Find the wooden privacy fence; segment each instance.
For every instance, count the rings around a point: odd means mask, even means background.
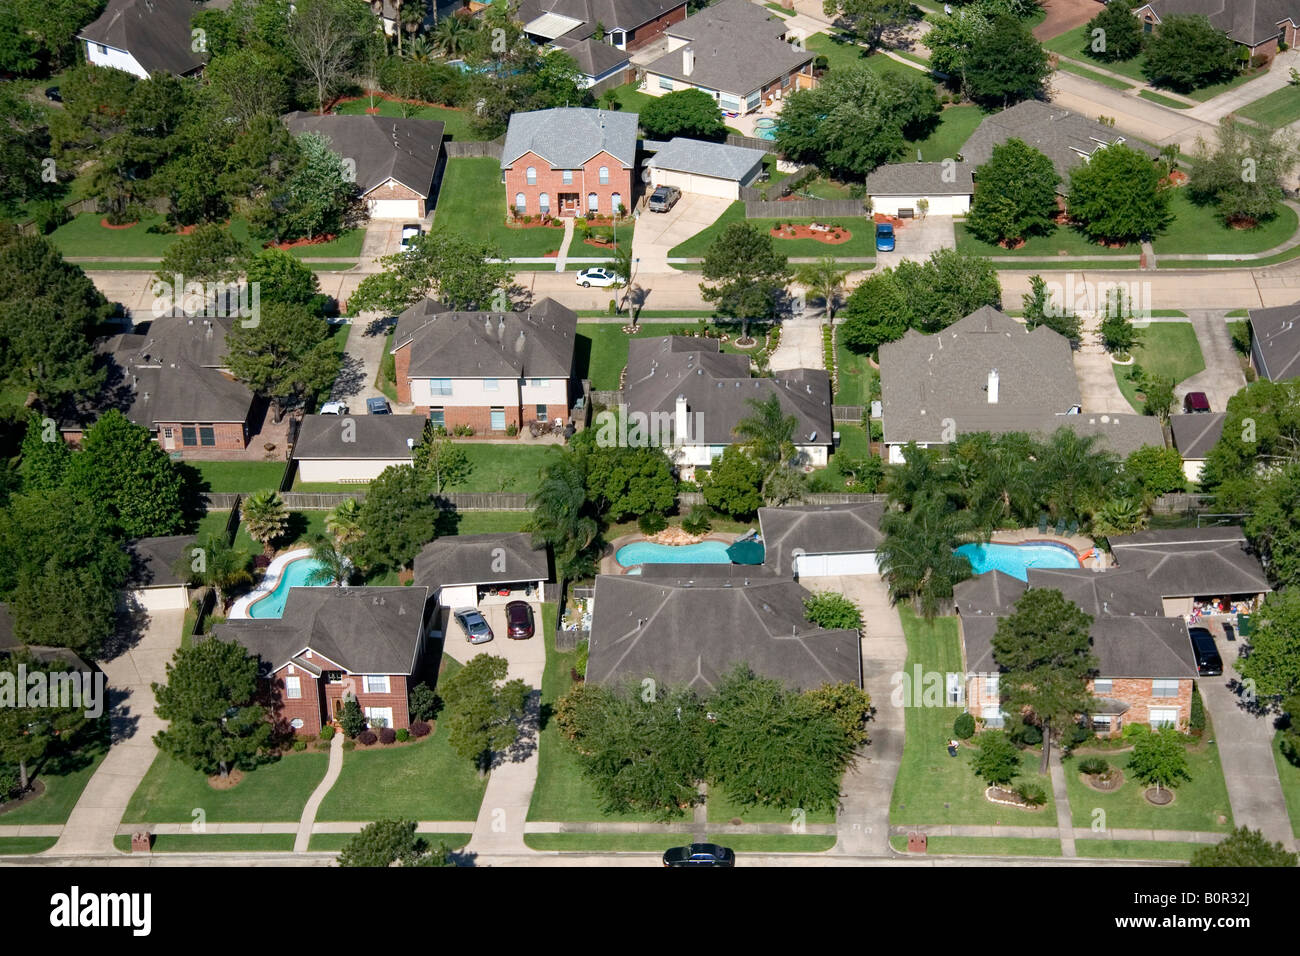
[[[826,200],[809,199],[805,200],[775,200],[771,201],[749,200],[745,202],[745,218],[770,218],[787,220],[797,218],[828,219],[838,217],[860,217],[866,214],[863,200],[850,199],[844,200]]]
[[[448,158],[483,158],[487,157],[501,159],[505,142],[501,139],[489,141],[445,141],[443,147]]]
[[[725,141],[727,145],[760,150],[771,153],[779,152],[775,141],[754,137],[750,137],[734,134],[728,134]]]
[[[861,423],[865,410],[865,406],[848,406],[832,405],[833,422],[838,423]]]
[[[739,198],[745,201],[760,201],[787,196],[796,188],[808,179],[815,177],[819,170],[815,165],[810,164],[798,168],[790,173],[758,186],[740,187]]]
[[[1214,495],[1180,493],[1164,494],[1152,502],[1152,511],[1157,513],[1168,514],[1179,512],[1193,512],[1206,510],[1212,506],[1214,499]]]

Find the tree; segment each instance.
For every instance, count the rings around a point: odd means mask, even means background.
[[[1288,586],[1285,590],[1273,592],[1267,596],[1259,612],[1252,619],[1255,626],[1250,638],[1249,653],[1239,658],[1235,665],[1243,678],[1253,681],[1257,697],[1277,702],[1300,691],[1300,590]]]
[[[1191,867],[1295,867],[1300,857],[1295,853],[1287,851],[1281,842],[1269,843],[1260,830],[1251,830],[1244,826],[1237,828],[1227,837],[1217,844],[1201,847],[1194,851],[1190,863]]]
[[[284,250],[271,247],[258,251],[247,263],[245,274],[246,282],[259,288],[260,302],[310,307],[312,311],[319,312],[322,298],[316,273],[299,258]]]
[[[1113,144],[1096,150],[1089,162],[1071,169],[1068,206],[1070,214],[1092,241],[1135,242],[1149,238],[1168,222],[1169,193],[1162,188],[1160,171],[1144,154],[1122,144]]]
[[[1091,649],[1090,629],[1093,619],[1055,589],[1031,588],[1016,602],[1014,613],[1000,620],[992,642],[994,658],[1002,672],[999,684],[1002,709],[1043,730],[1043,754],[1039,772],[1047,773],[1052,739],[1058,739],[1078,714],[1088,712],[1091,702],[1086,681],[1097,672],[1097,660]]]
[[[803,501],[808,490],[808,483],[806,477],[795,465],[793,461],[787,461],[780,464],[764,478],[761,488],[761,494],[766,507],[783,507]]]
[[[967,509],[979,517],[980,527],[995,528],[1011,520],[1022,526],[1031,525],[1037,513],[1042,483],[1034,465],[1037,443],[1025,433],[1006,433],[997,437],[983,433],[962,436],[952,453],[955,474]]]
[[[989,730],[980,734],[976,739],[978,750],[971,764],[973,772],[990,786],[1007,786],[1020,772],[1021,755],[1019,751],[1006,733],[1000,730]]]
[[[651,100],[639,113],[640,124],[646,136],[657,140],[668,140],[678,136],[707,140],[721,140],[725,138],[726,132],[721,110],[714,98],[700,89],[690,88],[669,93]]]
[[[258,661],[236,643],[211,638],[178,650],[166,667],[166,683],[151,685],[157,700],[156,714],[170,725],[153,736],[154,744],[165,753],[200,772],[227,777],[232,769],[252,769],[269,752],[273,728],[268,708],[257,703]]]
[[[315,87],[318,107],[323,114],[327,97],[345,79],[347,71],[353,64],[362,40],[368,31],[367,19],[369,15],[363,6],[339,0],[304,0],[294,6],[285,36],[289,49],[302,68],[309,74]]]
[[[1133,325],[1131,319],[1121,312],[1108,312],[1100,325],[1099,330],[1103,345],[1112,354],[1124,354],[1130,352],[1140,339],[1140,333]]]
[[[1108,62],[1128,60],[1139,54],[1143,45],[1142,25],[1133,12],[1134,0],[1111,0],[1085,27],[1085,46],[1080,52],[1097,59]]]
[[[839,336],[842,341],[856,352],[875,352],[880,345],[900,339],[911,326],[914,316],[905,295],[896,280],[892,269],[886,268],[883,272],[871,275],[857,286],[847,299],[842,316]]]
[[[304,306],[273,302],[262,304],[255,324],[236,323],[227,335],[226,344],[228,352],[226,363],[234,377],[259,395],[270,399],[275,407],[277,422],[292,407],[303,403],[310,397],[331,388],[341,366],[341,355],[330,340],[331,330],[327,322]]]
[[[594,506],[587,498],[587,473],[585,460],[572,450],[560,451],[545,467],[537,490],[529,500],[532,516],[529,526],[534,547],[549,546],[553,552],[557,574],[561,580],[571,580],[585,576],[593,570],[596,562],[591,548],[598,538],[599,528],[594,512]]]
[[[746,338],[750,319],[773,319],[778,308],[779,298],[792,274],[785,256],[776,251],[772,238],[747,222],[735,222],[728,225],[721,235],[710,244],[703,259],[702,274],[705,280],[699,286],[702,297],[713,305],[718,313],[742,319]]]
[[[804,608],[807,618],[820,627],[830,630],[839,630],[843,629],[864,630],[861,609],[843,594],[834,592],[821,592],[804,599]]]
[[[50,154],[48,127],[41,112],[31,101],[19,94],[14,84],[0,84],[0,115],[7,117],[7,122],[0,124],[0,211],[10,215],[16,214],[21,206],[28,201],[53,197],[59,190],[59,184],[45,182],[42,160]],[[2,19],[5,13],[0,12],[0,65],[6,60],[3,48],[5,30]]]
[[[1153,497],[1175,491],[1180,491],[1185,487],[1186,478],[1182,468],[1182,458],[1176,449],[1153,446],[1145,446],[1130,453],[1124,463],[1124,473],[1133,479],[1144,492]]]
[[[396,569],[409,565],[421,547],[435,539],[441,512],[436,500],[429,492],[425,482],[411,465],[389,467],[369,484],[360,514],[361,538],[354,547],[355,557],[363,566]]]
[[[408,820],[381,820],[367,825],[347,842],[338,857],[339,867],[452,866],[449,849],[443,841],[435,848],[431,848],[429,842],[416,834],[416,822]]]
[[[831,716],[851,743],[856,746],[866,743],[869,738],[865,725],[872,713],[870,696],[856,685],[848,683],[823,683],[819,688],[803,692],[803,697],[812,704],[815,709]]]
[[[449,229],[436,229],[415,239],[409,251],[380,259],[385,271],[366,276],[349,300],[349,308],[355,313],[370,311],[396,314],[427,298],[437,298],[456,310],[487,310],[505,311],[508,306],[493,306],[514,279],[508,264],[500,261],[503,254],[495,247]]]
[[[1254,226],[1275,217],[1285,194],[1282,186],[1296,165],[1296,145],[1293,139],[1279,132],[1261,133],[1240,123],[1230,114],[1220,120],[1216,147],[1212,149],[1198,139],[1198,160],[1191,170],[1188,186],[1191,195],[1198,203],[1214,205],[1220,217],[1231,227]]]
[[[931,51],[931,65],[938,74],[956,79],[961,90],[967,89],[966,73],[969,56],[979,37],[990,29],[990,21],[985,7],[981,4],[972,4],[955,9],[951,14],[933,14],[925,17],[931,28],[926,34],[926,44]]]
[[[1233,512],[1253,511],[1259,473],[1281,468],[1300,458],[1300,383],[1293,381],[1276,383],[1261,379],[1240,390],[1229,399],[1221,438],[1210,451],[1201,478],[1202,486],[1217,492],[1216,507]]]
[[[478,25],[478,20],[454,13],[439,20],[431,35],[432,44],[444,55],[450,58],[458,56],[467,52],[474,40]]]
[[[953,552],[959,541],[974,528],[973,515],[952,509],[941,491],[925,491],[918,494],[909,512],[886,511],[881,523],[884,539],[878,550],[877,560],[880,572],[887,582],[893,603],[908,599],[927,620],[933,619],[952,598],[954,586],[972,575],[971,565],[964,557]],[[914,446],[909,446],[908,455],[915,451]]]
[[[1042,94],[1045,80],[1050,71],[1046,54],[1027,26],[1010,16],[996,16],[986,29],[977,33],[965,58],[965,84],[972,98],[983,105],[1007,107],[1023,100],[1037,98]]]
[[[742,445],[761,466],[766,478],[784,463],[792,459],[796,453],[792,437],[799,421],[795,415],[786,415],[779,396],[774,393],[764,399],[747,399],[746,403],[752,412],[739,420],[733,428],[733,433],[744,441]]]
[[[283,501],[277,492],[268,490],[253,493],[244,499],[240,506],[242,520],[246,531],[253,540],[263,545],[266,555],[270,556],[274,554],[274,542],[283,536],[288,527],[289,515]]]
[[[796,280],[807,289],[809,293],[823,301],[828,324],[833,322],[839,303],[839,298],[849,271],[841,269],[835,257],[820,257],[816,262],[802,266],[795,273]]]
[[[86,713],[90,703],[82,699],[77,706],[63,706],[56,689],[55,677],[46,677],[48,692],[44,701],[29,698],[16,707],[12,697],[0,711],[0,765],[16,765],[18,770],[18,788],[20,792],[29,790],[32,768],[37,767],[56,744],[62,742],[67,746],[72,745],[77,733],[89,722]],[[0,674],[6,684],[23,694],[32,690],[31,680],[37,673],[60,674],[67,672],[68,664],[57,661],[42,662],[24,650],[0,656]]]
[[[1054,517],[1084,521],[1097,504],[1105,500],[1118,469],[1118,456],[1098,448],[1100,435],[1081,435],[1070,428],[1062,427],[1053,432],[1047,441],[1038,445],[1035,452],[1039,473],[1042,477],[1041,502]]]
[[[1300,581],[1300,554],[1295,549],[1300,540],[1300,465],[1292,463],[1274,471],[1265,478],[1257,478],[1254,483],[1254,510],[1245,523],[1246,535],[1263,561],[1271,579],[1278,587],[1288,587]]]
[[[354,694],[345,691],[343,707],[339,719],[340,727],[347,738],[354,739],[366,728],[366,719]]]
[[[1174,399],[1175,382],[1170,378],[1151,375],[1145,375],[1140,382],[1145,397],[1143,405],[1143,414],[1156,417],[1164,425],[1168,424]]]
[[[185,282],[230,282],[243,272],[247,255],[244,245],[222,225],[211,223],[197,226],[192,233],[182,236],[169,246],[164,254],[156,275],[160,281],[171,283],[179,274]],[[178,287],[172,294],[178,298],[182,295],[183,289]]]
[[[909,326],[927,333],[937,332],[986,305],[1001,306],[1001,288],[996,269],[988,259],[951,249],[933,251],[925,262],[904,261],[894,268],[893,278],[909,306],[910,317]]]
[[[1198,15],[1170,15],[1162,18],[1159,30],[1146,41],[1143,72],[1153,84],[1185,93],[1229,77],[1236,70],[1237,58],[1235,44],[1224,32],[1213,26],[1207,17]]]
[[[216,592],[219,606],[223,608],[232,589],[252,582],[253,578],[250,569],[250,555],[230,544],[224,532],[210,532],[199,539],[197,555],[192,548],[182,554],[174,570],[178,577],[195,585],[213,588]]]
[[[327,516],[325,522],[326,529],[333,535],[336,542],[342,547],[347,547],[356,543],[363,537],[361,523],[362,507],[356,498],[349,498],[337,505]]]
[[[245,127],[256,116],[278,117],[291,108],[293,96],[291,78],[294,73],[294,64],[291,59],[266,47],[233,49],[211,59],[204,69],[203,77],[206,84],[208,97],[221,117],[234,117],[241,127]]]
[[[855,39],[867,47],[868,52],[874,52],[880,45],[885,34],[906,26],[910,19],[910,3],[905,0],[823,0],[823,14],[832,20],[843,18],[849,25],[850,30]]]
[[[54,491],[63,485],[72,457],[72,450],[55,428],[53,420],[30,414],[27,419],[21,453],[20,471],[23,489],[29,493]]]
[[[1152,732],[1138,735],[1127,768],[1138,781],[1149,786],[1154,785],[1159,792],[1166,788],[1176,788],[1181,781],[1191,779],[1187,766],[1186,749],[1178,733],[1174,728],[1166,726]]]
[[[700,483],[706,504],[717,511],[738,518],[752,516],[764,503],[760,491],[764,477],[763,467],[744,450],[742,446],[733,444],[727,447],[722,455],[714,461],[711,467]]]
[[[531,689],[521,678],[507,681],[508,663],[505,658],[480,653],[440,685],[440,694],[446,705],[445,721],[449,730],[448,743],[461,758],[473,760],[481,774],[491,768],[494,753],[508,749],[516,742]]]
[[[464,483],[473,471],[473,465],[463,447],[446,438],[434,435],[432,427],[426,424],[426,436],[414,449],[413,464],[419,474],[425,477],[432,487],[433,493],[440,494],[446,489]]]
[[[311,541],[311,557],[316,566],[307,578],[307,585],[312,586],[332,585],[338,587],[346,587],[355,568],[345,549],[328,535],[317,535]]]
[[[675,506],[676,482],[673,477],[668,459],[661,446],[629,447],[613,445],[594,447],[589,454],[587,465],[587,498],[596,505],[597,513],[605,520],[616,522],[632,517],[650,514],[664,514]]]
[[[1078,315],[1066,311],[1064,307],[1055,303],[1044,279],[1036,274],[1029,277],[1031,292],[1022,296],[1022,305],[1026,327],[1031,330],[1041,325],[1046,326],[1069,340],[1072,348],[1078,348],[1081,336],[1081,321]]]
[[[305,133],[296,137],[301,159],[281,191],[269,195],[269,202],[250,217],[257,233],[277,240],[301,238],[312,239],[340,234],[356,211],[358,192],[354,170],[343,157],[333,151],[330,141],[319,133]],[[315,0],[317,4],[335,0]]]
[[[967,222],[968,228],[977,238],[990,243],[1002,243],[1051,232],[1055,227],[1057,208],[1056,187],[1060,180],[1050,159],[1019,139],[1013,138],[994,146],[990,159],[975,171],[978,185]]]

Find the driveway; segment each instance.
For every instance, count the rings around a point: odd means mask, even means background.
[[[1101,10],[1097,0],[1047,0],[1043,4],[1046,11],[1046,18],[1032,30],[1033,36],[1040,41],[1048,40],[1090,21]]]
[[[1196,334],[1205,363],[1206,369],[1178,384],[1175,390],[1175,397],[1181,409],[1182,398],[1189,392],[1205,391],[1213,411],[1225,411],[1228,399],[1247,384],[1228,331],[1225,310],[1189,310],[1188,314]]]
[[[796,318],[781,322],[781,339],[777,349],[770,356],[769,367],[773,372],[802,368],[824,369],[824,357],[820,318]]]
[[[904,221],[895,228],[895,252],[876,252],[877,269],[892,267],[905,260],[925,262],[935,250],[955,248],[955,236],[954,221],[952,217],[935,215]]]
[[[671,249],[712,225],[731,204],[733,200],[688,193],[684,194],[669,213],[643,213],[638,219],[633,241],[633,257],[641,259],[637,267],[640,273],[665,272],[670,270],[666,260]]]
[[[379,313],[363,313],[355,318],[348,330],[348,338],[341,368],[330,394],[331,399],[345,401],[353,414],[363,414],[365,410],[365,399],[385,396],[375,385],[383,356],[388,330],[394,321]]]
[[[1290,70],[1300,66],[1300,52],[1289,50],[1277,55],[1264,75],[1220,94],[1207,101],[1189,109],[1188,114],[1202,121],[1216,123],[1224,116],[1236,112],[1258,99],[1290,85]]]

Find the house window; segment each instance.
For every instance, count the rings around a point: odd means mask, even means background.
[[[487,391],[499,391],[499,383],[498,379],[493,378],[483,379],[483,388]]]
[[[1178,708],[1151,708],[1149,712],[1149,721],[1152,728],[1157,728],[1167,726],[1176,726],[1178,719]]]
[[[549,194],[544,192],[539,194],[539,211],[544,215],[550,213]]]
[[[1113,717],[1108,715],[1093,715],[1090,720],[1093,729],[1097,734],[1102,735],[1110,733],[1114,728],[1112,727]]]
[[[674,88],[673,80],[669,77],[661,76],[659,78],[659,87],[661,90],[672,91]]]
[[[286,699],[302,699],[301,678],[296,676],[289,676],[285,678],[285,693]]]
[[[386,694],[390,693],[390,678],[386,675],[366,675],[364,679],[365,692],[372,694]]]
[[[1143,25],[1143,32],[1147,34],[1152,33],[1153,29],[1153,22],[1149,19],[1145,19]]]
[[[783,89],[788,87],[791,83],[792,77],[790,74],[787,74],[782,77],[781,85]]]
[[[740,111],[741,107],[741,102],[739,98],[728,94],[722,94],[719,98],[719,104],[722,110],[735,113]]]
[[[757,109],[761,101],[761,95],[759,91],[755,91],[747,96],[746,105],[747,110]]]
[[[382,707],[376,708],[366,707],[364,711],[367,722],[371,728],[382,727],[391,727],[393,724],[393,709],[390,707]]]
[[[626,42],[626,35],[624,31],[620,30],[614,30],[609,33],[609,40],[610,44],[618,48],[622,49]]]
[[[430,408],[429,415],[429,420],[431,425],[435,428],[445,428],[446,424],[445,417],[445,409],[442,407]]]
[[[598,169],[598,180],[599,184],[608,184],[610,180],[609,177],[609,168],[606,166],[600,166]]]
[[[1176,679],[1154,679],[1152,682],[1152,698],[1175,698],[1179,696],[1179,681]]]
[[[96,44],[96,48],[98,53],[102,55],[106,55],[108,51],[106,46],[102,44]]]
[[[534,378],[529,380],[529,385],[532,387],[547,387],[549,383],[549,379],[539,378]]]
[[[536,404],[535,409],[536,417],[538,421],[546,421],[548,418],[548,406],[544,404]]]
[[[526,181],[527,185],[536,185],[537,181],[537,172],[535,167],[530,166],[525,169]]]
[[[982,694],[986,699],[990,699],[996,701],[999,699],[999,677],[995,675],[984,677]]]
[[[621,195],[618,191],[611,194],[611,213],[615,215],[619,214],[619,209],[622,204]]]
[[[562,170],[562,183],[565,185],[571,185],[573,182],[573,170]]]
[[[1099,678],[1094,681],[1094,693],[1098,695],[1111,694],[1113,687],[1113,679],[1107,678]]]
[[[211,426],[199,426],[199,434],[200,444],[203,446],[215,446],[215,429]]]
[[[164,437],[167,439],[173,439],[173,427],[165,427],[163,431],[164,431]]]
[[[452,383],[451,379],[445,378],[440,379],[436,378],[430,380],[429,386],[431,394],[442,395],[452,395]]]
[[[1004,716],[1000,708],[997,704],[983,706],[980,717],[984,722],[986,727],[991,728],[1001,728],[1004,724]]]
[[[296,730],[301,730],[305,725],[305,721],[301,718],[293,718],[290,723],[292,728]]]
[[[183,446],[195,446],[198,444],[197,437],[197,430],[191,426],[182,426],[182,442]]]
[[[515,208],[520,214],[526,212],[526,195],[522,192],[517,192],[515,198]]]
[[[494,431],[504,431],[506,426],[505,419],[505,411],[503,407],[501,408],[492,408],[490,412],[490,429]]]
[[[591,212],[598,213],[599,209],[599,201],[598,196],[594,191],[588,194],[588,207]]]
[[[710,446],[709,450],[710,462],[716,461],[717,459],[721,457],[725,450],[725,446]]]

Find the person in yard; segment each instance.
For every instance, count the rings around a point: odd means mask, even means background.
[[[950,756],[954,757],[957,755],[959,744],[956,739],[950,739],[947,748]]]

